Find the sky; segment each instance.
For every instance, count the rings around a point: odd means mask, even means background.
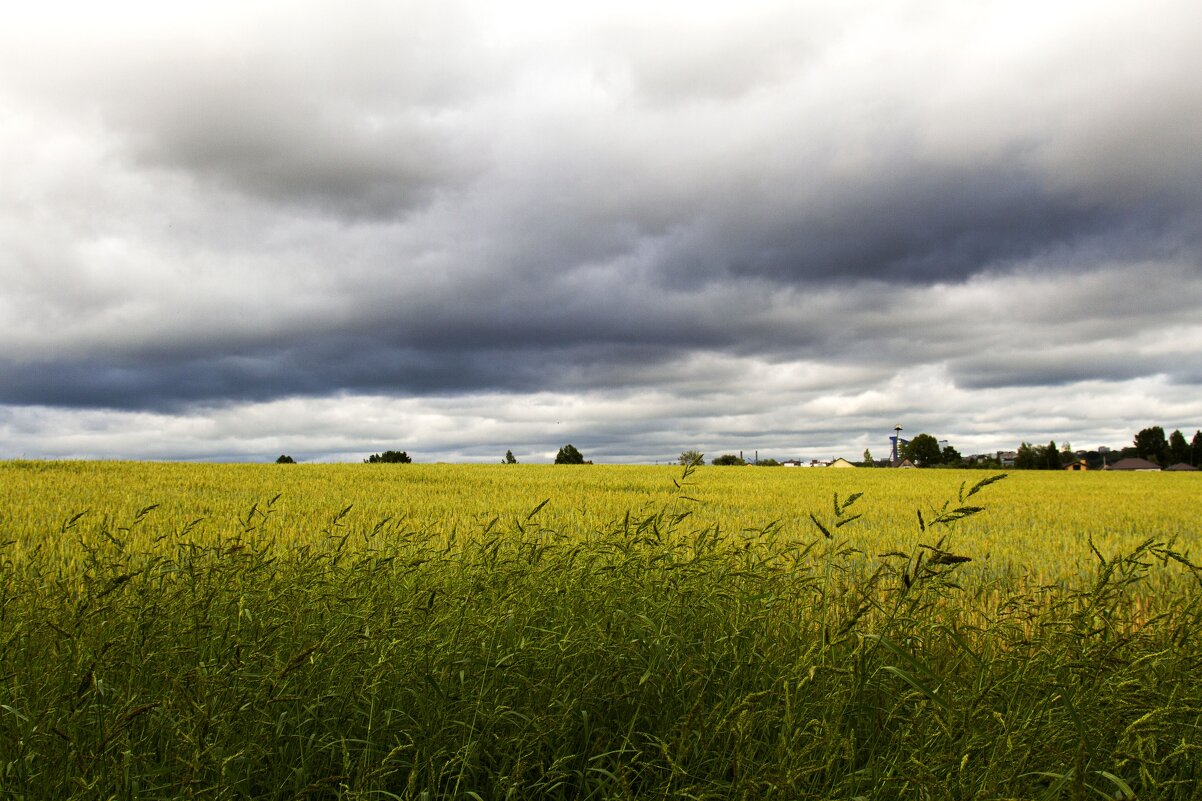
[[[780,458],[886,457],[894,425],[947,440],[964,454],[1015,448],[1021,442],[1121,447],[1149,424],[1191,433],[1202,426],[1202,12],[1196,0],[1129,2],[523,2],[61,2],[46,0],[5,11],[0,46],[0,458],[57,458],[351,461],[391,448],[428,462],[548,461],[567,442],[598,463],[671,462],[685,449]]]

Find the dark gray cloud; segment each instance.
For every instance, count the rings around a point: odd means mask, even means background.
[[[13,17],[0,35],[0,282],[0,443],[48,454],[247,457],[301,440],[313,457],[344,458],[401,426],[435,458],[484,459],[502,442],[533,459],[568,435],[603,458],[648,460],[681,447],[828,450],[856,456],[901,418],[985,448],[1021,437],[1111,437],[1138,419],[1188,426],[1199,417],[1202,334],[1202,85],[1193,79],[1202,13],[1181,0],[1159,0],[1151,7],[933,4],[922,11],[829,3],[585,8],[526,4],[361,4],[337,11],[310,2],[182,9],[50,4]]]
[[[1066,353],[1063,349],[1050,346],[1043,349],[1027,353],[1008,353],[996,358],[986,356],[956,360],[950,364],[951,374],[959,386],[969,389],[1029,388],[1038,387],[1058,388],[1086,381],[1121,382],[1167,373],[1176,368],[1175,360],[1162,358],[1134,360],[1129,354],[1108,353],[1104,350],[1075,348]]]
[[[687,276],[700,259],[713,262],[713,270],[738,278],[751,277],[791,284],[876,280],[904,284],[962,280],[983,272],[1007,270],[1022,260],[1088,247],[1125,225],[1143,226],[1126,211],[1056,194],[1042,186],[1038,176],[1005,167],[956,170],[910,163],[902,165],[867,186],[828,186],[822,206],[794,208],[787,213],[767,208],[765,218],[724,221],[695,248],[675,255],[678,269]],[[1156,247],[1145,235],[1127,248]],[[1052,270],[1068,266],[1052,262]]]

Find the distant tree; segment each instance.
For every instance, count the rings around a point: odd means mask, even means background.
[[[1095,450],[1085,451],[1083,458],[1089,470],[1096,470],[1101,469],[1107,464],[1107,454]]]
[[[1060,453],[1054,441],[1050,441],[1047,446],[1041,447],[1039,451],[1042,463],[1039,467],[1041,469],[1060,470],[1061,466]]]
[[[907,458],[918,467],[928,467],[940,463],[941,454],[937,439],[930,434],[922,433],[914,437],[902,447],[903,458]]]
[[[780,466],[780,462],[773,458],[766,458],[755,461],[755,466],[767,467]]]
[[[397,463],[408,464],[412,461],[406,451],[398,451],[388,450],[380,454],[371,454],[363,463]]]
[[[941,453],[940,460],[943,465],[955,467],[961,466],[963,462],[963,457],[954,447],[949,444],[942,449]]]
[[[1164,431],[1162,426],[1153,426],[1141,430],[1135,437],[1133,443],[1139,457],[1156,462],[1163,466],[1169,463],[1171,455]]]
[[[1192,439],[1190,447],[1191,455],[1190,464],[1196,467],[1202,467],[1202,430],[1196,430],[1195,434]]]
[[[514,456],[511,450],[507,450],[504,458],[502,464],[517,464],[518,462]]]
[[[725,454],[713,459],[711,464],[718,466],[741,466],[746,465],[745,459],[733,454]]]
[[[689,449],[682,452],[677,460],[681,466],[694,466],[704,464],[704,454],[695,449]]]
[[[1174,430],[1168,440],[1168,446],[1170,454],[1170,464],[1181,463],[1190,463],[1191,449],[1180,430]]]
[[[875,466],[870,450],[866,448],[863,454],[862,459],[861,466],[867,467],[871,467]]]
[[[287,455],[280,455],[276,461],[277,464],[294,464],[295,460],[291,456]]]
[[[559,449],[555,459],[555,464],[585,464],[584,458],[580,451],[571,444],[567,444]]]
[[[1022,442],[1017,450],[1014,467],[1017,469],[1037,469],[1038,456],[1037,449],[1030,444],[1024,441]]]

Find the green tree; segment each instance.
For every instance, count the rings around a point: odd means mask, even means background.
[[[287,455],[282,455],[277,458],[276,463],[279,464],[294,464],[295,460],[291,456]]]
[[[875,466],[870,450],[866,448],[864,452],[863,452],[861,465],[865,467],[871,467]]]
[[[1190,463],[1191,449],[1180,430],[1174,430],[1168,440],[1168,444],[1170,455],[1170,463]]]
[[[1190,464],[1196,467],[1202,467],[1202,430],[1196,430],[1195,434],[1192,439],[1190,447],[1191,453]]]
[[[745,459],[733,454],[725,454],[714,458],[711,463],[717,466],[742,466],[746,464]]]
[[[371,454],[363,463],[391,463],[408,464],[412,461],[406,451],[398,451],[388,450],[380,454]]]
[[[1170,463],[1171,455],[1164,431],[1162,426],[1154,426],[1143,429],[1137,433],[1133,443],[1139,457],[1155,462],[1163,466]]]
[[[1039,451],[1042,463],[1039,467],[1042,469],[1057,470],[1061,468],[1061,464],[1059,450],[1054,441],[1050,441],[1047,446],[1040,448]]]
[[[933,435],[921,433],[911,439],[902,449],[902,458],[907,458],[918,467],[928,467],[940,463],[941,454],[938,442]]]
[[[512,450],[507,450],[504,457],[502,464],[517,464],[518,462],[514,456]]]
[[[949,444],[942,449],[941,454],[941,463],[945,465],[956,467],[960,466],[963,461],[963,457],[954,447]]]
[[[1030,444],[1024,441],[1020,445],[1016,452],[1015,465],[1015,469],[1037,469],[1038,456],[1037,449]]]
[[[584,464],[585,460],[582,454],[576,447],[571,444],[567,444],[559,449],[555,459],[555,464]]]
[[[696,449],[688,449],[681,453],[678,459],[680,466],[696,466],[704,463],[704,454]]]

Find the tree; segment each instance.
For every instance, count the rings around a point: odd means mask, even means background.
[[[1040,466],[1040,469],[1060,470],[1061,466],[1059,451],[1054,441],[1050,441],[1048,445],[1040,449],[1040,453],[1043,462]]]
[[[504,457],[502,464],[516,464],[518,463],[511,450],[507,450]]]
[[[773,458],[766,458],[755,461],[755,466],[767,467],[780,466],[779,461]]]
[[[1191,441],[1191,455],[1190,464],[1196,467],[1202,467],[1202,430],[1197,430]]]
[[[733,454],[724,454],[724,455],[714,458],[711,463],[717,466],[742,466],[746,464],[745,459]]]
[[[276,461],[277,464],[294,464],[295,460],[291,456],[287,455],[280,455]]]
[[[1159,426],[1153,426],[1141,430],[1134,438],[1134,446],[1139,457],[1156,462],[1163,466],[1168,465],[1171,455],[1163,428]]]
[[[861,465],[865,467],[871,467],[875,466],[870,450],[866,448],[864,452],[863,452]]]
[[[1030,444],[1024,441],[1022,442],[1017,450],[1014,467],[1017,469],[1034,469],[1038,467],[1038,458],[1037,449]]]
[[[954,447],[949,444],[942,449],[941,454],[941,463],[950,466],[960,466],[963,461],[963,457]]]
[[[1117,453],[1112,451],[1112,459],[1117,460],[1131,458],[1139,458],[1139,450],[1133,445],[1128,445],[1120,449]]]
[[[902,449],[903,458],[907,458],[918,467],[926,467],[940,463],[941,454],[937,440],[930,434],[922,433],[912,438]]]
[[[704,463],[704,454],[695,449],[688,449],[681,453],[678,460],[681,466],[697,466]]]
[[[567,444],[559,449],[555,459],[555,464],[584,464],[585,460],[580,451],[571,444]]]
[[[1174,430],[1168,440],[1168,445],[1170,453],[1170,463],[1189,463],[1191,455],[1190,445],[1186,441],[1184,436],[1180,430]]]
[[[398,451],[388,450],[380,454],[373,454],[363,461],[366,463],[395,463],[406,464],[411,463],[411,459],[405,451]]]

